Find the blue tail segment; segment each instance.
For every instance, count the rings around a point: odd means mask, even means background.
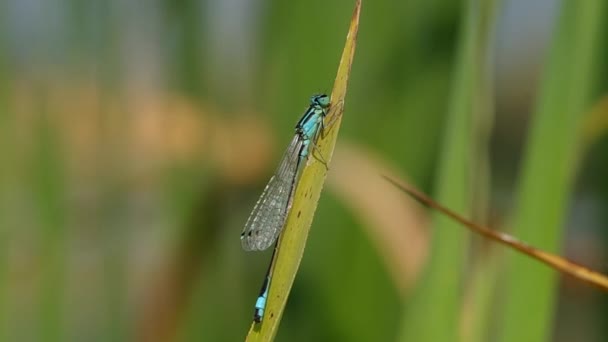
[[[254,320],[257,324],[261,322],[264,315],[265,308],[269,289],[270,285],[270,275],[267,276],[262,287],[262,291],[257,299],[255,304],[254,315]]]

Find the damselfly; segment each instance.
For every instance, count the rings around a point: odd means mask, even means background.
[[[298,182],[301,168],[305,163],[309,155],[313,154],[316,147],[317,140],[324,128],[324,120],[330,104],[330,99],[326,94],[311,96],[310,105],[295,127],[295,134],[276,171],[269,181],[248,219],[241,235],[242,248],[248,251],[263,251],[275,243],[282,230],[290,210],[294,192]],[[266,277],[255,306],[254,321],[260,323],[263,317],[277,247],[276,245]],[[325,163],[319,155],[319,160]]]

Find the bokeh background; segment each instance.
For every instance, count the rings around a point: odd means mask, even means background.
[[[354,2],[311,0],[132,1],[6,0],[0,4],[0,341],[233,341],[245,338],[270,253],[245,253],[238,237],[251,209],[273,171],[311,94],[331,91]],[[387,184],[379,175],[392,174],[412,183],[461,213],[601,271],[607,271],[608,223],[608,119],[606,45],[608,7],[601,0],[405,1],[376,0],[363,2],[358,43],[340,135],[304,257],[276,339],[282,341],[606,341],[607,294],[471,234],[432,215]]]

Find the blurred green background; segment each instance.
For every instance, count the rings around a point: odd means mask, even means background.
[[[246,253],[240,248],[239,235],[249,213],[293,133],[293,128],[312,93],[330,92],[355,2],[230,0],[130,1],[7,0],[0,3],[0,341],[233,341],[245,338],[270,253]],[[471,236],[469,232],[421,209],[385,184],[380,173],[398,174],[465,215],[516,235],[525,241],[601,271],[608,271],[605,262],[608,244],[608,118],[606,44],[608,6],[601,0],[407,1],[376,0],[363,2],[357,50],[337,149],[304,256],[276,340],[285,341],[606,341],[607,294],[494,244]]]

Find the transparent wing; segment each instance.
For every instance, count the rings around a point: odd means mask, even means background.
[[[298,170],[299,156],[303,141],[297,133],[292,140],[287,150],[284,155],[276,172],[271,178],[265,189],[256,204],[247,221],[241,236],[241,241],[243,249],[250,251],[256,250],[258,251],[265,250],[275,242],[283,227],[291,204],[291,198]]]

